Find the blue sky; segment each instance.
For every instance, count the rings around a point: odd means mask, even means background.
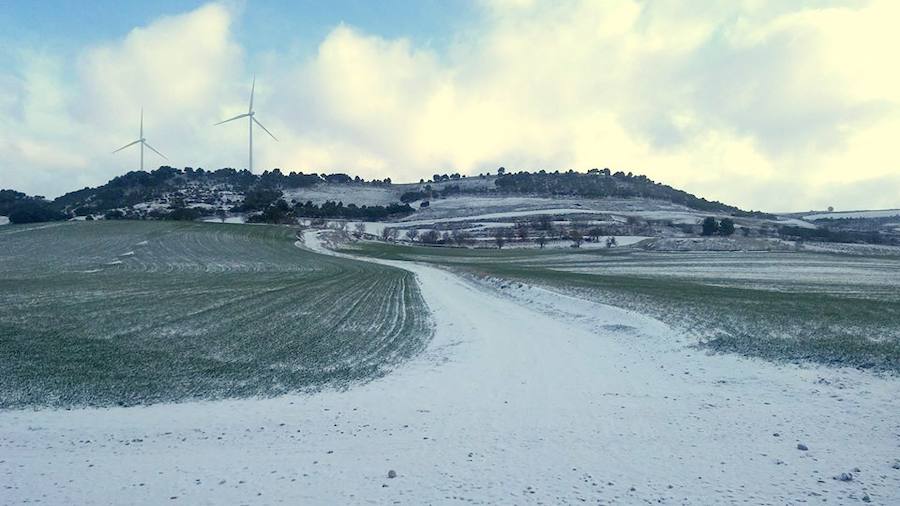
[[[290,46],[299,51],[312,52],[333,27],[345,23],[385,37],[408,37],[423,45],[442,46],[452,39],[458,27],[472,20],[477,14],[477,6],[467,0],[415,0],[399,1],[333,0],[327,1],[305,0],[251,0],[224,2],[241,14],[234,35],[249,52],[265,52]],[[208,2],[196,0],[164,0],[144,1],[98,0],[82,1],[64,0],[4,0],[0,8],[0,37],[14,46],[24,43],[33,47],[64,51],[124,36],[135,27],[147,25],[162,16],[181,14],[195,9]]]
[[[699,2],[672,0],[485,0],[382,2],[360,1],[173,1],[138,2],[0,1],[0,186],[50,196],[105,181],[137,166],[135,152],[111,153],[134,138],[142,105],[148,140],[170,159],[149,158],[147,168],[164,163],[182,167],[245,167],[247,158],[246,129],[212,123],[245,111],[251,76],[257,74],[257,116],[279,139],[260,139],[254,146],[254,170],[276,168],[309,172],[350,172],[368,178],[416,181],[437,172],[477,173],[503,166],[515,170],[611,168],[639,173],[697,194],[752,209],[786,210],[900,207],[900,156],[894,146],[900,126],[900,74],[893,48],[900,47],[900,2],[893,0],[738,0]]]

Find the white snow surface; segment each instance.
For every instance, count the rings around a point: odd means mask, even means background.
[[[900,440],[900,382],[851,370],[777,365],[733,356],[710,356],[686,345],[690,342],[661,323],[641,315],[539,289],[505,283],[477,284],[437,268],[409,263],[391,263],[414,272],[435,321],[435,336],[425,352],[385,377],[347,390],[264,399],[186,403],[124,408],[0,412],[0,503],[41,502],[49,504],[441,504],[467,502],[487,504],[651,503],[678,504],[781,504],[803,501],[834,504],[857,502],[867,493],[875,504],[900,504],[900,471],[892,468]],[[306,247],[327,254],[314,232],[306,232]],[[850,482],[831,479],[844,471],[854,475]]]
[[[900,216],[900,209],[890,209],[888,210],[875,210],[857,211],[835,212],[822,213],[812,214],[804,216],[804,219],[810,220],[827,219],[858,218],[882,218],[887,217]]]
[[[226,216],[223,222],[220,218],[214,217],[208,217],[203,219],[202,222],[215,223],[238,224],[244,224],[246,221],[246,217],[243,215]]]
[[[814,229],[819,228],[813,224],[803,220],[795,218],[782,218],[784,217],[778,219],[776,223],[780,225],[794,226],[797,227],[809,229]]]
[[[0,226],[9,224],[9,218],[5,216],[0,216]]]
[[[402,190],[398,187],[377,186],[369,184],[340,184],[322,183],[314,186],[284,190],[284,197],[289,203],[292,199],[302,204],[310,200],[315,205],[320,205],[327,201],[342,202],[346,204],[352,203],[359,206],[386,205],[393,203],[398,203]]]

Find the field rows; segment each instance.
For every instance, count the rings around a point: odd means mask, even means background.
[[[514,280],[578,294],[586,298],[648,314],[678,328],[711,349],[781,360],[806,360],[900,372],[900,323],[900,259],[893,257],[865,257],[816,253],[738,252],[665,253],[624,249],[555,251],[523,250],[469,250],[454,248],[417,248],[365,243],[354,250],[357,254],[441,264],[478,276]]]
[[[0,407],[130,404],[203,398],[261,396],[347,384],[376,377],[422,349],[431,333],[430,320],[412,274],[397,269],[313,254],[294,247],[293,230],[281,227],[145,222],[73,224],[0,236]]]

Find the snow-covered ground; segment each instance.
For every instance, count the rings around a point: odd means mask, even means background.
[[[392,263],[415,273],[435,321],[435,337],[423,354],[382,379],[344,391],[253,400],[190,403],[130,408],[0,412],[0,469],[3,503],[40,502],[51,504],[285,504],[436,503],[529,504],[608,503],[720,504],[853,503],[867,497],[876,504],[900,504],[900,470],[891,467],[900,456],[900,382],[852,370],[785,366],[731,356],[707,356],[660,322],[637,314],[538,289],[498,282],[494,288],[477,285],[442,270],[417,264]],[[307,247],[326,253],[314,232],[306,232]],[[853,474],[850,482],[832,479],[842,473]]]
[[[818,227],[813,224],[803,220],[795,218],[779,218],[776,223],[779,225],[792,226],[803,228],[814,229]]]
[[[0,216],[0,226],[9,224],[9,218],[5,216]]]
[[[396,187],[375,186],[368,184],[340,184],[323,183],[310,187],[284,190],[284,199],[288,202],[295,201],[301,203],[310,202],[319,205],[327,201],[341,201],[345,204],[353,203],[359,206],[386,205],[394,203],[398,203],[402,190]]]
[[[890,209],[888,210],[877,210],[857,211],[835,212],[811,214],[803,217],[807,220],[830,219],[855,218],[880,218],[900,216],[900,209]]]
[[[227,216],[223,222],[220,218],[214,217],[208,217],[203,219],[202,221],[212,223],[244,224],[246,221],[246,217],[243,215],[234,215],[232,216]]]

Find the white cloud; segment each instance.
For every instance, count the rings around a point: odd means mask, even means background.
[[[900,34],[892,25],[900,13],[900,4],[889,0],[792,3],[764,1],[694,3],[637,0],[547,2],[485,1],[481,21],[466,28],[446,51],[417,46],[408,39],[387,39],[344,25],[333,28],[310,60],[271,52],[259,63],[258,116],[282,141],[261,138],[256,147],[256,166],[308,171],[351,171],[362,176],[408,180],[447,170],[475,173],[502,165],[529,170],[604,167],[631,170],[709,197],[748,207],[772,209],[897,206],[899,157],[892,146],[900,124],[900,69],[892,63],[891,48],[900,47]],[[133,153],[116,158],[106,153],[132,139],[140,101],[147,107],[148,138],[179,166],[245,166],[246,130],[234,124],[211,128],[212,122],[244,111],[250,70],[231,32],[235,13],[215,3],[190,13],[164,18],[119,40],[84,50],[76,63],[76,82],[64,83],[59,61],[49,57],[23,67],[17,78],[1,77],[0,84],[11,87],[0,106],[25,126],[11,139],[0,140],[0,155],[9,160],[11,187],[54,194],[77,186],[59,178],[48,186],[47,174],[77,174],[94,185],[131,166]]]

